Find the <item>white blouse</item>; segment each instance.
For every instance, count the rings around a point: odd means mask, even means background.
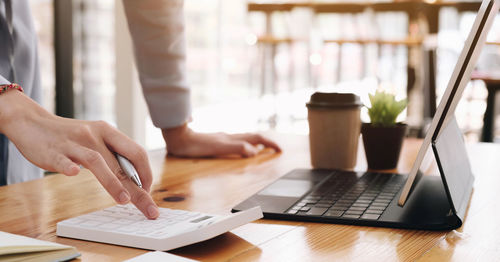
[[[126,14],[133,42],[138,71],[145,98],[154,124],[160,128],[174,127],[184,124],[190,117],[191,112],[190,101],[190,93],[186,82],[185,61],[185,49],[183,7],[183,0],[123,0]],[[7,84],[14,81],[22,86],[26,94],[39,103],[41,96],[37,44],[30,7],[27,0],[11,0],[12,8],[12,15],[13,41],[11,41],[6,10],[6,0],[0,0],[0,84]],[[42,177],[42,171],[27,161],[19,152],[12,143],[9,143],[9,150],[7,180],[8,184],[20,182]],[[15,67],[13,71],[11,64]]]

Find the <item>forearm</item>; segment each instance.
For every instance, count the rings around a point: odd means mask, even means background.
[[[166,143],[168,152],[184,146],[186,138],[187,140],[190,134],[192,134],[192,130],[188,128],[187,123],[175,127],[165,128],[162,129],[162,134]]]
[[[0,95],[0,133],[4,134],[8,137],[12,139],[15,135],[21,133],[16,131],[15,125],[21,122],[28,121],[32,119],[44,117],[49,117],[51,114],[44,109],[31,99],[21,92],[17,90],[10,90]]]

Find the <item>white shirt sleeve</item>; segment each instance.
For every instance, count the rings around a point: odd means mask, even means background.
[[[184,31],[183,0],[123,0],[126,15],[134,47],[139,76],[145,98],[154,124],[160,128],[166,128],[179,126],[188,121],[191,115],[190,94],[186,79],[185,58],[185,40]]]
[[[0,85],[6,85],[11,84],[10,82],[1,75],[0,76]]]

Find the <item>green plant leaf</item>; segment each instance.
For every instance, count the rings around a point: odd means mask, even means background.
[[[404,111],[407,105],[407,100],[405,99],[396,102],[395,96],[391,94],[383,92],[378,91],[373,95],[369,93],[369,97],[372,107],[368,108],[368,112],[372,125],[388,126],[392,126],[396,124],[396,120],[399,114]]]

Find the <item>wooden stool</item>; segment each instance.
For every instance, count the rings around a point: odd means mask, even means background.
[[[500,76],[493,76],[488,74],[484,74],[479,72],[474,72],[471,76],[471,80],[480,80],[484,82],[486,86],[488,92],[487,101],[487,105],[486,110],[484,114],[483,121],[483,127],[481,137],[481,142],[493,142],[494,134],[494,122],[495,118],[494,114],[495,104],[495,97],[497,92],[500,91]]]

